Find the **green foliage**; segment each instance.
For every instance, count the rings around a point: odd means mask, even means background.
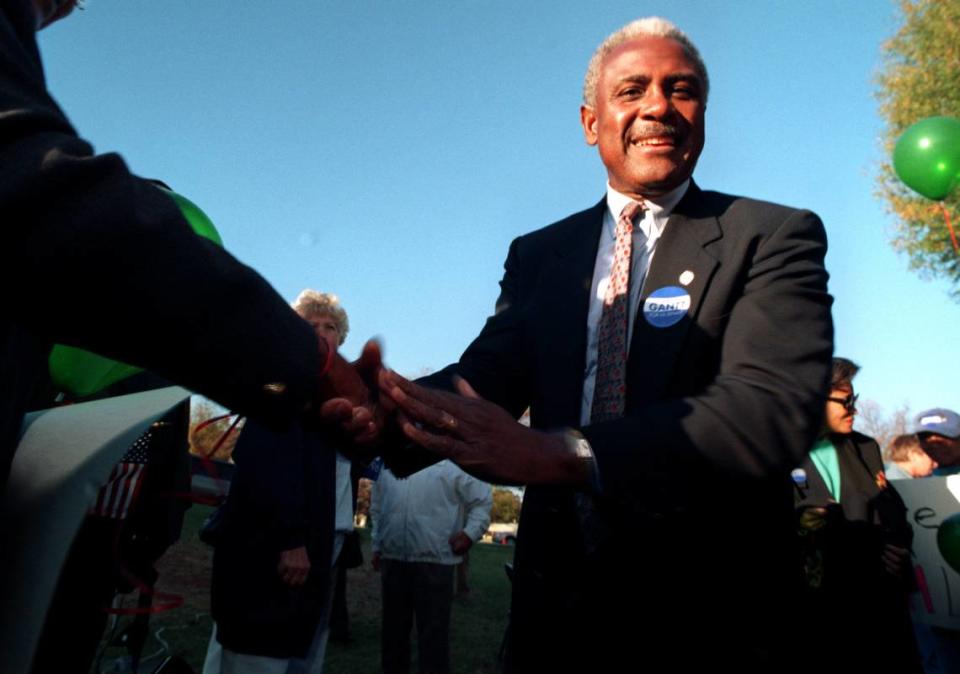
[[[886,123],[882,136],[885,152],[877,177],[878,193],[886,202],[888,210],[897,217],[893,246],[908,256],[911,267],[926,277],[944,278],[952,283],[951,296],[960,301],[960,256],[953,249],[943,213],[937,204],[917,194],[904,185],[894,173],[890,157],[897,139],[913,123],[930,116],[950,116],[960,118],[960,0],[900,0],[903,22],[897,33],[884,43],[884,64],[877,78],[880,113]],[[956,229],[960,224],[960,189],[943,200]]]
[[[904,404],[897,408],[888,414],[879,404],[872,400],[863,400],[858,404],[855,425],[856,430],[874,438],[884,453],[895,437],[908,433],[911,429],[913,416],[908,405]]]
[[[499,523],[510,523],[517,522],[520,512],[521,506],[521,502],[518,496],[509,490],[498,488],[493,488],[493,504],[491,512],[491,521]]]

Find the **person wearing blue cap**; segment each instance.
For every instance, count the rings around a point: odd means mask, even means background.
[[[913,431],[917,436],[923,449],[939,464],[933,475],[944,476],[960,473],[960,414],[952,410],[944,408],[933,408],[921,412],[915,416]],[[919,643],[924,659],[925,671],[929,674],[944,674],[948,672],[960,671],[960,631],[932,625],[929,629],[929,638],[921,637]]]
[[[939,465],[935,475],[948,475],[960,472],[960,415],[956,412],[943,408],[934,408],[919,413],[915,419],[914,431],[917,435],[924,449]]]

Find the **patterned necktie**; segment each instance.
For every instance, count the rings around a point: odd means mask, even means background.
[[[624,207],[616,224],[616,238],[613,261],[608,284],[605,292],[602,312],[598,328],[598,355],[596,381],[591,411],[591,423],[620,418],[624,414],[626,391],[626,374],[631,256],[632,248],[633,219],[645,209],[644,202],[631,202]]]

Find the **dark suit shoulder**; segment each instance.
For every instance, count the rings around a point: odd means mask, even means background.
[[[846,436],[853,442],[860,446],[869,445],[879,446],[877,441],[872,437],[856,431],[853,431]]]
[[[856,446],[859,452],[871,463],[871,467],[877,470],[883,470],[882,455],[878,442],[874,438],[858,432],[854,431],[850,435],[850,439]]]
[[[883,470],[883,462],[879,445],[875,439],[859,432],[854,431],[844,435],[832,434],[831,439],[838,450],[850,457],[856,457],[853,463],[864,467],[868,471],[871,481],[878,472]]]

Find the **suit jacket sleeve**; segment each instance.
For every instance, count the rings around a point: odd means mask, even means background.
[[[215,245],[195,235],[170,199],[149,183],[132,175],[118,154],[94,155],[92,148],[77,135],[46,90],[27,1],[11,0],[0,5],[0,168],[0,209],[4,214],[0,266],[7,316],[43,339],[77,346],[150,369],[242,412],[286,424],[312,396],[322,357],[314,333],[258,274]],[[285,393],[265,394],[264,383],[285,383]]]

